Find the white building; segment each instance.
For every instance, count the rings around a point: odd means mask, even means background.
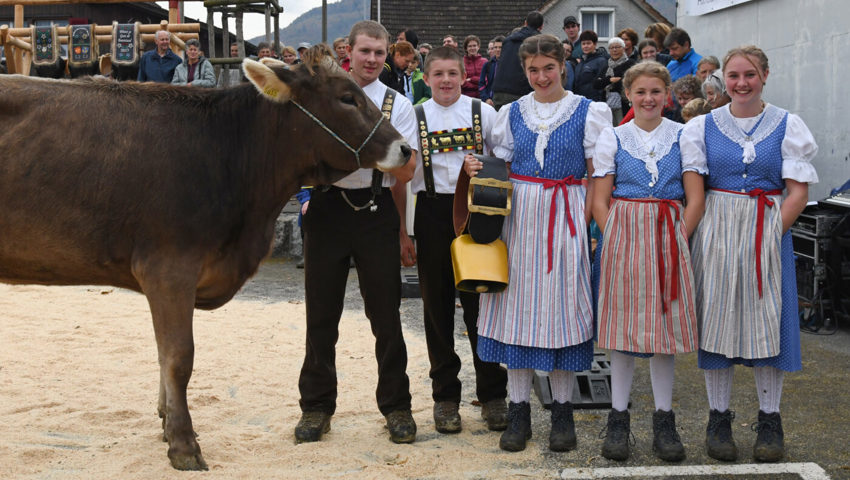
[[[679,0],[677,25],[688,32],[695,50],[702,55],[716,55],[721,61],[728,49],[745,44],[755,44],[765,51],[769,59],[770,71],[764,93],[765,100],[801,116],[813,133],[819,146],[819,153],[814,163],[821,181],[809,189],[810,200],[818,200],[828,196],[830,190],[841,185],[850,178],[850,66],[850,2],[842,0]]]

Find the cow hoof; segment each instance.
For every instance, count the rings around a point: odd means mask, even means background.
[[[173,468],[178,470],[189,471],[205,471],[209,469],[200,452],[193,454],[185,454],[173,453],[169,450],[169,458]]]

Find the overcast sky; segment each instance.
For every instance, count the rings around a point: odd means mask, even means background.
[[[284,10],[279,19],[281,30],[298,17],[311,9],[322,5],[322,0],[278,0],[279,4]],[[244,38],[248,39],[265,34],[264,15],[256,13],[246,13],[243,18]],[[206,22],[207,16],[207,10],[200,1],[186,1],[184,5],[184,15]],[[235,19],[230,18],[229,32],[235,32]],[[221,14],[215,14],[215,23],[217,27],[221,27]],[[168,2],[156,2],[163,8],[168,9]],[[335,3],[340,0],[328,0],[328,4]]]

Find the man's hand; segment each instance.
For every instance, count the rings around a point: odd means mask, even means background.
[[[416,253],[414,243],[406,231],[401,231],[400,237],[401,264],[406,267],[410,267],[416,265]]]

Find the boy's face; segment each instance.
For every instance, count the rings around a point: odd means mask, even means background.
[[[439,59],[430,62],[428,69],[424,74],[425,83],[432,89],[432,99],[441,106],[448,107],[457,101],[461,94],[461,86],[464,80],[464,73],[461,65],[459,61],[448,59]]]

